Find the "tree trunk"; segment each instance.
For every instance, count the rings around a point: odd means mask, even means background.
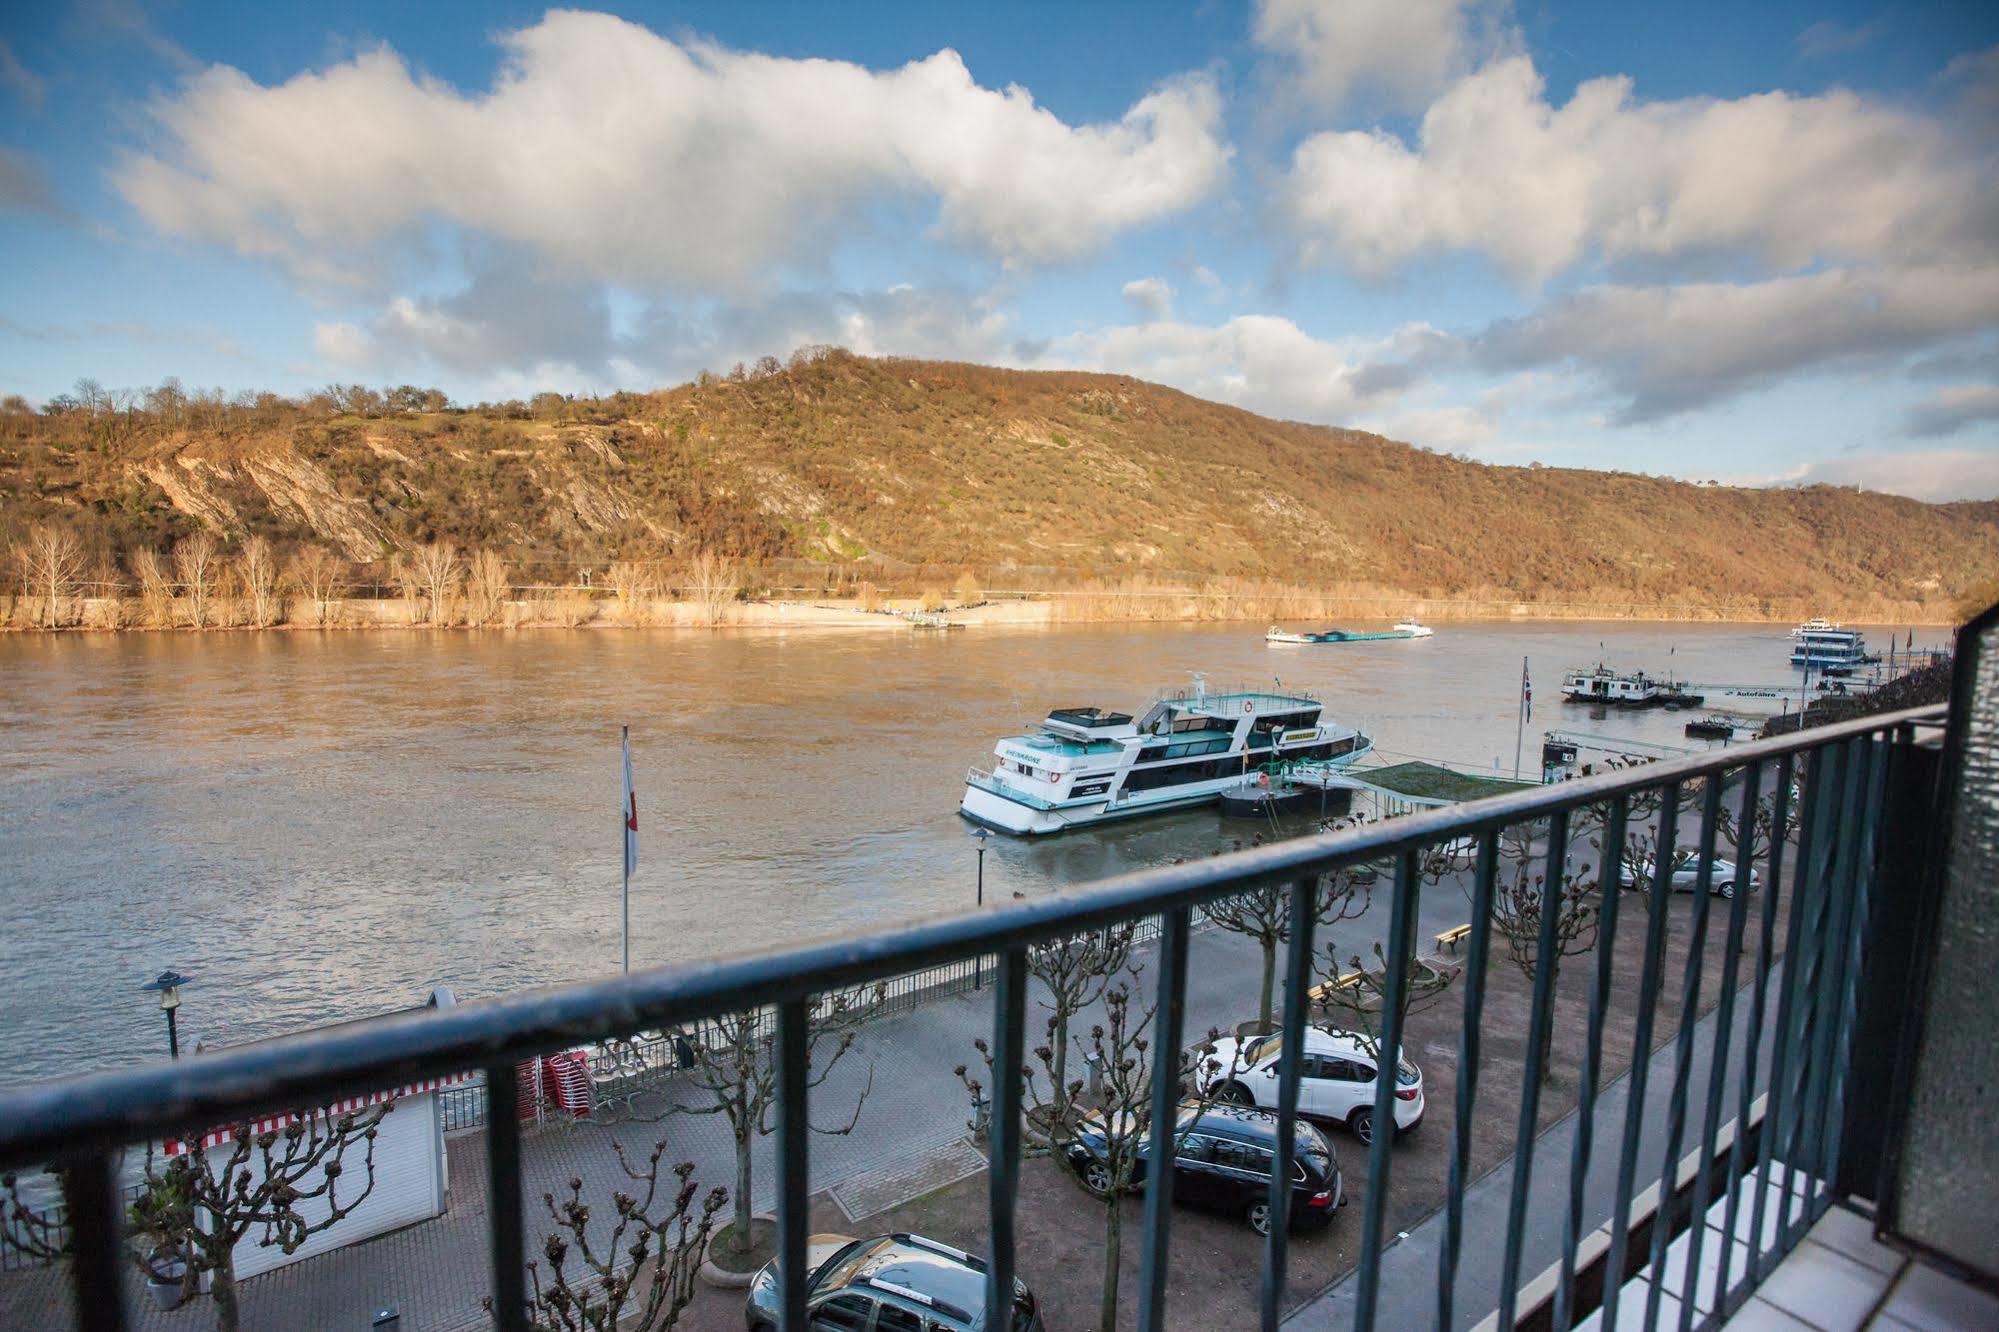
[[[736,1189],[734,1199],[733,1237],[735,1251],[739,1255],[748,1253],[752,1246],[753,1213],[751,1199],[752,1175],[752,1138],[745,1126],[735,1132],[736,1161]]]
[[[1068,1014],[1065,1007],[1057,1007],[1052,1071],[1055,1084],[1054,1109],[1056,1122],[1053,1127],[1058,1129],[1066,1126],[1069,1107],[1066,1079],[1066,1059],[1068,1043]],[[995,1069],[996,1078],[1001,1070]]]
[[[1261,941],[1263,963],[1259,1023],[1259,1034],[1268,1034],[1273,1028],[1272,1018],[1276,962],[1276,939],[1267,933]]]
[[[1121,1198],[1118,1190],[1113,1189],[1107,1201],[1105,1261],[1100,1318],[1100,1332],[1116,1332],[1121,1266],[1121,1229],[1122,1215]]]
[[[237,1332],[240,1318],[238,1295],[233,1263],[233,1245],[222,1248],[213,1270],[212,1296],[216,1307],[216,1320],[217,1332]]]

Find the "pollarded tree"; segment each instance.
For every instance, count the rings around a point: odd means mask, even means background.
[[[1071,1122],[1073,1106],[1082,1084],[1067,1079],[1067,1058],[1071,1019],[1101,998],[1114,976],[1129,964],[1135,926],[1124,922],[1030,947],[1027,958],[1028,971],[1048,988],[1050,999],[1042,1005],[1049,1010],[1048,1033],[1052,1058],[1048,1129],[1057,1133]]]
[[[1519,864],[1495,879],[1491,922],[1507,943],[1507,955],[1531,985],[1543,967],[1549,969],[1551,985],[1558,977],[1562,958],[1586,954],[1596,946],[1600,907],[1592,897],[1595,881],[1573,874],[1559,874],[1551,883],[1545,874],[1532,872],[1527,864]],[[1552,1077],[1552,1062],[1547,1058],[1554,1023],[1545,1024],[1539,1040],[1543,1079]],[[1545,914],[1553,913],[1553,949],[1543,957],[1540,938]]]
[[[1365,967],[1359,954],[1350,954],[1343,963],[1331,942],[1315,959],[1317,972],[1325,978],[1313,1006],[1359,1037],[1360,1044],[1379,1059],[1389,1008],[1386,953],[1378,942],[1372,946],[1374,964]],[[1406,960],[1408,974],[1402,998],[1400,1027],[1406,1045],[1409,1016],[1432,1009],[1446,997],[1449,988],[1462,972],[1462,965],[1450,959],[1411,957]]]
[[[148,1159],[145,1191],[131,1209],[134,1227],[186,1263],[185,1290],[190,1296],[199,1290],[202,1276],[209,1275],[218,1332],[236,1332],[240,1318],[235,1263],[236,1246],[254,1234],[260,1244],[295,1253],[308,1238],[338,1224],[370,1195],[375,1185],[374,1150],[380,1123],[394,1103],[388,1100],[365,1110],[337,1115],[320,1109],[289,1116],[282,1127],[254,1133],[247,1123],[191,1143],[161,1166]],[[157,1253],[134,1254],[141,1270],[154,1274]]]
[[[1282,883],[1248,890],[1205,907],[1205,913],[1220,928],[1253,939],[1262,951],[1258,1033],[1273,1031],[1273,1011],[1278,953],[1290,938],[1290,887]],[[1367,910],[1376,876],[1371,866],[1349,866],[1318,877],[1312,903],[1314,927],[1324,928],[1345,920],[1357,918]]]
[[[685,1047],[693,1062],[688,1077],[698,1097],[695,1103],[670,1105],[664,1114],[721,1115],[729,1125],[736,1156],[733,1220],[715,1239],[714,1249],[732,1269],[740,1269],[756,1249],[752,1216],[753,1150],[757,1139],[775,1131],[771,1115],[777,1103],[777,1067],[774,1014],[767,1010],[749,1010],[712,1018],[705,1031],[688,1038]],[[818,997],[807,1032],[808,1091],[819,1089],[854,1045],[861,1027],[878,1009],[886,991],[881,984],[864,993],[839,992]],[[811,1126],[814,1132],[837,1136],[851,1133],[872,1087],[872,1067],[845,1123],[835,1127]]]
[[[642,1170],[631,1165],[621,1144],[613,1143],[620,1165],[636,1188],[612,1194],[612,1228],[597,1242],[591,1236],[592,1207],[583,1201],[583,1180],[570,1177],[567,1197],[559,1203],[552,1192],[542,1196],[553,1227],[541,1247],[547,1270],[545,1279],[539,1261],[528,1262],[528,1325],[538,1332],[659,1332],[674,1327],[693,1298],[695,1278],[710,1241],[716,1216],[727,1201],[727,1190],[717,1187],[702,1195],[692,1179],[693,1163],[674,1165],[666,1182],[659,1177],[666,1141],[656,1143]]]

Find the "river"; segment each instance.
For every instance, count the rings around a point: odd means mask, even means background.
[[[1599,659],[1694,680],[1798,689],[1781,627],[1615,623],[1443,626],[1431,640],[1281,648],[1264,644],[1260,626],[985,627],[957,632],[633,630],[0,636],[0,1085],[160,1056],[166,1034],[143,982],[168,966],[197,977],[184,992],[182,1036],[226,1043],[418,1003],[438,983],[466,998],[616,971],[619,957],[619,724],[631,725],[642,831],[632,902],[634,966],[733,954],[971,905],[976,850],[955,810],[966,768],[1051,706],[1095,703],[1133,709],[1202,670],[1215,686],[1272,681],[1317,692],[1332,718],[1364,726],[1385,753],[1512,770],[1521,657],[1531,658],[1536,701],[1524,762],[1535,769],[1539,732],[1555,725],[1683,745],[1681,713],[1614,714],[1597,722],[1558,701],[1561,670]],[[1038,894],[1225,846],[1251,827],[1197,811],[1030,842],[995,838],[985,859],[986,898]],[[1731,707],[1775,711],[1775,697],[1729,701]]]

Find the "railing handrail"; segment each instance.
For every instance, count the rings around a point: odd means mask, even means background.
[[[1185,863],[1127,874],[1072,892],[754,955],[657,968],[455,1005],[393,1014],[177,1061],[95,1073],[0,1093],[0,1169],[12,1169],[333,1099],[357,1087],[392,1085],[439,1073],[506,1064],[549,1050],[648,1028],[677,1026],[710,1014],[763,1007],[844,986],[895,977],[917,967],[1006,950],[1137,917],[1195,906],[1245,889],[1281,883],[1600,802],[1614,795],[1704,777],[1849,738],[1943,720],[1941,706],[1872,715],[1730,748]]]

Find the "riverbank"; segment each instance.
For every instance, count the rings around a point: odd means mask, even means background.
[[[723,602],[659,599],[631,603],[595,589],[545,589],[498,603],[482,617],[456,603],[434,618],[425,602],[394,598],[351,598],[314,602],[290,599],[258,623],[245,602],[218,598],[197,616],[180,602],[162,606],[134,598],[93,597],[64,599],[51,626],[46,597],[0,597],[0,632],[163,632],[432,629],[439,628],[758,628],[935,631],[913,617],[941,618],[952,626],[1311,622],[1369,625],[1413,617],[1436,624],[1527,622],[1618,621],[1633,623],[1794,624],[1811,611],[1703,604],[1432,598],[1326,598],[1309,607],[1270,603],[1266,598],[1203,593],[1040,592],[939,607],[921,598],[881,599],[871,608],[851,599],[758,599]],[[1961,618],[1948,607],[1897,602],[1846,615],[1851,623],[1929,628],[1953,626]]]

